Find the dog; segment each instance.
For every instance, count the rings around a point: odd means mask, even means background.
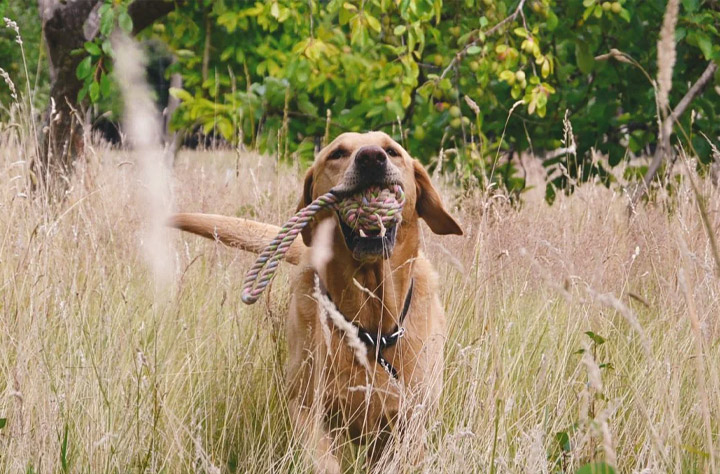
[[[342,222],[332,209],[324,209],[302,232],[302,241],[295,241],[285,259],[296,266],[286,327],[288,348],[287,386],[293,429],[307,451],[317,472],[330,473],[342,472],[336,451],[344,436],[354,442],[368,444],[368,464],[373,465],[379,461],[391,436],[410,436],[408,420],[419,419],[412,431],[417,435],[418,427],[437,407],[442,388],[443,352],[446,335],[445,315],[438,296],[436,274],[420,249],[420,219],[424,220],[433,233],[463,235],[460,225],[444,208],[439,194],[423,166],[387,134],[380,132],[342,134],[320,151],[305,177],[298,211],[329,191],[351,194],[372,186],[401,186],[405,193],[401,224],[380,235],[360,235]],[[172,226],[258,253],[278,231],[277,227],[248,220],[203,214],[176,214],[171,221]],[[331,252],[323,268],[318,268],[313,255],[314,239]],[[315,234],[315,229],[328,219],[336,223],[324,238]]]

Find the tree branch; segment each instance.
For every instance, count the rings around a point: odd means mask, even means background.
[[[154,23],[158,19],[163,17],[172,11],[176,8],[176,2],[168,0],[136,0],[128,6],[128,12],[133,21],[133,29],[132,34],[135,35]]]
[[[511,14],[484,33],[484,38],[483,40],[497,32],[506,24],[515,20],[521,12],[526,0],[520,0],[519,4]],[[453,59],[441,74],[440,79],[443,79],[448,73],[467,53],[468,49],[476,45],[482,41],[479,37],[473,41],[465,45],[465,46],[462,50],[458,51]]]
[[[644,178],[643,183],[637,190],[633,199],[633,204],[637,202],[647,191],[650,184],[666,156],[672,153],[670,139],[672,133],[674,124],[678,121],[693,100],[702,93],[704,89],[710,82],[719,66],[715,62],[710,61],[703,73],[678,103],[671,113],[664,120],[661,125],[659,136],[660,143],[658,145],[652,161]]]

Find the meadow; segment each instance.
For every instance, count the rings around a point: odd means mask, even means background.
[[[683,178],[673,194],[660,196],[628,213],[628,195],[620,187],[585,184],[570,197],[559,195],[552,207],[539,198],[513,204],[502,193],[486,194],[454,188],[451,176],[435,176],[446,203],[465,229],[464,237],[438,237],[423,228],[423,249],[438,270],[449,326],[441,410],[425,438],[426,455],[420,465],[400,464],[393,468],[406,472],[573,472],[590,462],[604,462],[622,472],[717,472],[720,467],[720,283],[717,255],[709,235],[718,236],[720,195],[717,187],[679,163]],[[87,163],[76,172],[65,200],[52,202],[28,190],[19,142],[4,139],[0,159],[0,472],[307,472],[298,441],[292,438],[283,386],[285,351],[284,327],[291,267],[285,264],[268,293],[253,307],[240,301],[242,279],[254,256],[198,237],[167,230],[165,244],[171,258],[166,280],[154,279],[145,231],[149,226],[138,165],[128,152],[90,145]],[[293,212],[301,187],[301,170],[255,153],[220,151],[180,152],[171,172],[173,209],[241,216],[279,224]],[[342,459],[349,472],[363,472],[362,449],[347,445]]]

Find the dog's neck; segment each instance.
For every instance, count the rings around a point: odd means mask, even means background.
[[[412,279],[413,262],[418,253],[416,236],[407,235],[417,233],[417,223],[413,225],[406,225],[400,230],[404,235],[398,235],[398,243],[390,258],[371,262],[357,262],[348,251],[337,251],[326,267],[325,275],[321,275],[330,297],[344,316],[368,331],[379,331],[384,334],[396,330],[403,307]],[[336,239],[335,248],[338,249],[344,242]],[[331,279],[330,275],[337,276]]]

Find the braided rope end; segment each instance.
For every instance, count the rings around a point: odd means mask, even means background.
[[[315,216],[319,212],[326,208],[337,210],[342,220],[365,236],[365,231],[375,233],[381,237],[385,236],[386,230],[400,224],[402,220],[402,211],[405,201],[404,191],[400,185],[392,185],[390,189],[374,186],[356,194],[341,199],[332,191],[322,195],[286,222],[277,236],[262,252],[251,269],[246,275],[241,298],[244,303],[249,305],[255,303],[274,276],[280,262],[284,257],[293,241],[302,230]]]

